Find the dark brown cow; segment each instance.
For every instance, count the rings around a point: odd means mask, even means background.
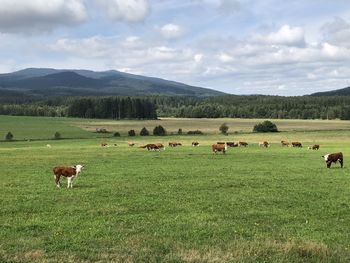
[[[57,188],[61,186],[60,181],[61,176],[62,176],[66,177],[68,181],[68,184],[67,188],[72,188],[73,186],[73,181],[80,173],[84,167],[83,165],[78,165],[69,167],[65,166],[57,166],[53,168],[54,177]]]
[[[223,152],[223,154],[225,154],[227,150],[227,145],[225,144],[213,144],[212,147],[212,151],[216,154],[218,152]]]
[[[236,147],[239,145],[237,143],[231,142],[226,142],[226,145],[229,147]]]
[[[312,146],[307,147],[309,148],[307,149],[315,150],[319,150],[320,146],[321,145],[316,144]]]
[[[282,147],[285,146],[289,146],[289,142],[282,140],[281,143]]]
[[[292,142],[291,145],[292,143],[292,147],[302,148],[302,144],[299,142]]]
[[[160,151],[160,148],[155,144],[147,144],[143,146],[140,146],[140,148],[145,148],[149,151],[152,150],[156,151]]]
[[[336,163],[338,160],[341,166],[342,169],[343,167],[343,156],[342,152],[338,152],[338,153],[327,154],[323,156],[322,156],[326,162],[327,166],[327,168],[330,168],[332,163]]]
[[[246,142],[240,141],[239,144],[239,146],[247,147],[248,145],[248,143]]]
[[[199,146],[199,142],[197,141],[193,141],[192,144],[192,146],[196,147],[194,146]]]

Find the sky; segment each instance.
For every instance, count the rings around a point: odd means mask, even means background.
[[[114,69],[125,72],[167,79],[235,94],[301,95],[342,88],[350,86],[350,0],[149,0],[0,0],[0,73],[6,73],[30,67],[47,67],[61,69],[85,69],[101,71]]]

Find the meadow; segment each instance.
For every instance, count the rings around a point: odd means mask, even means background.
[[[350,121],[308,121],[292,120],[274,121],[282,132],[274,134],[256,134],[250,132],[253,125],[261,120],[211,119],[163,119],[159,121],[122,121],[19,117],[0,116],[0,139],[10,130],[18,141],[0,143],[0,167],[1,175],[0,188],[0,262],[350,262],[350,235],[348,230],[350,223],[350,175],[347,161],[350,154]],[[65,179],[61,189],[56,188],[51,168],[56,165],[72,165],[85,164],[85,169],[75,182],[73,189],[67,189]],[[163,137],[126,137],[126,132],[130,129],[138,130],[145,126],[150,130],[159,123],[175,134],[179,127],[185,130],[203,130],[207,134],[202,136],[174,135]],[[212,153],[210,146],[218,140],[233,141],[244,140],[251,144],[246,148],[230,148],[226,155]],[[341,170],[338,164],[328,170],[321,155],[339,151],[344,152],[345,166]],[[165,144],[173,140],[181,142],[183,146],[155,152],[137,148],[147,142],[159,142]],[[280,147],[279,140],[300,141],[305,145],[302,149]],[[231,133],[227,136],[218,135],[218,127],[223,121],[229,124]],[[259,148],[257,143],[262,140],[273,142],[269,149]],[[97,134],[93,132],[97,127],[107,128],[111,134]],[[306,146],[317,143],[321,145],[320,151],[308,150]],[[50,140],[56,131],[62,133],[63,140]],[[199,148],[189,146],[194,139],[200,142]],[[122,137],[112,137],[114,131],[122,132]],[[128,147],[127,141],[135,141],[136,147]],[[100,147],[101,142],[107,142],[112,147]]]

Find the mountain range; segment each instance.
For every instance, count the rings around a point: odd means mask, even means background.
[[[323,92],[319,92],[311,94],[311,96],[350,96],[350,87],[345,87],[347,88],[340,89],[329,91]]]
[[[224,95],[225,93],[210,89],[187,85],[182,83],[167,80],[163,79],[125,73],[113,70],[108,71],[98,72],[87,70],[63,69],[62,70],[47,68],[28,68],[23,70],[17,71],[12,73],[0,74],[0,93],[5,95],[54,96],[96,96],[119,95],[131,96],[140,95],[154,95],[185,96],[204,97]]]

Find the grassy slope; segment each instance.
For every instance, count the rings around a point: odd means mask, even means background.
[[[0,237],[0,262],[89,262],[93,261],[146,262],[152,261],[187,262],[350,262],[350,237],[347,230],[350,223],[349,197],[347,193],[349,189],[347,158],[350,154],[350,142],[346,138],[348,131],[336,131],[331,138],[329,131],[314,132],[289,132],[273,135],[243,134],[225,137],[214,135],[196,137],[134,138],[137,145],[150,141],[166,142],[173,139],[182,141],[186,146],[158,152],[148,152],[138,148],[128,148],[125,142],[128,138],[106,139],[108,143],[118,143],[118,147],[103,148],[99,146],[101,139],[50,141],[52,148],[45,148],[46,141],[0,143],[1,194]],[[286,137],[302,139],[305,144],[322,141],[321,151],[310,151],[303,149],[282,148],[277,143],[268,149],[262,149],[255,144],[247,148],[230,149],[227,155],[213,155],[210,151],[210,144],[221,139],[236,140],[238,135],[251,143],[263,139],[278,141]],[[54,165],[83,163],[87,168],[78,180],[73,190],[55,189],[51,170]],[[320,154],[342,150],[345,156],[345,168],[326,169]],[[201,147],[193,148],[188,145],[195,138],[201,142]],[[39,119],[32,120],[44,126],[49,120]],[[1,120],[7,126],[12,125],[10,117],[6,122],[1,116]],[[23,133],[27,138],[32,135]]]

